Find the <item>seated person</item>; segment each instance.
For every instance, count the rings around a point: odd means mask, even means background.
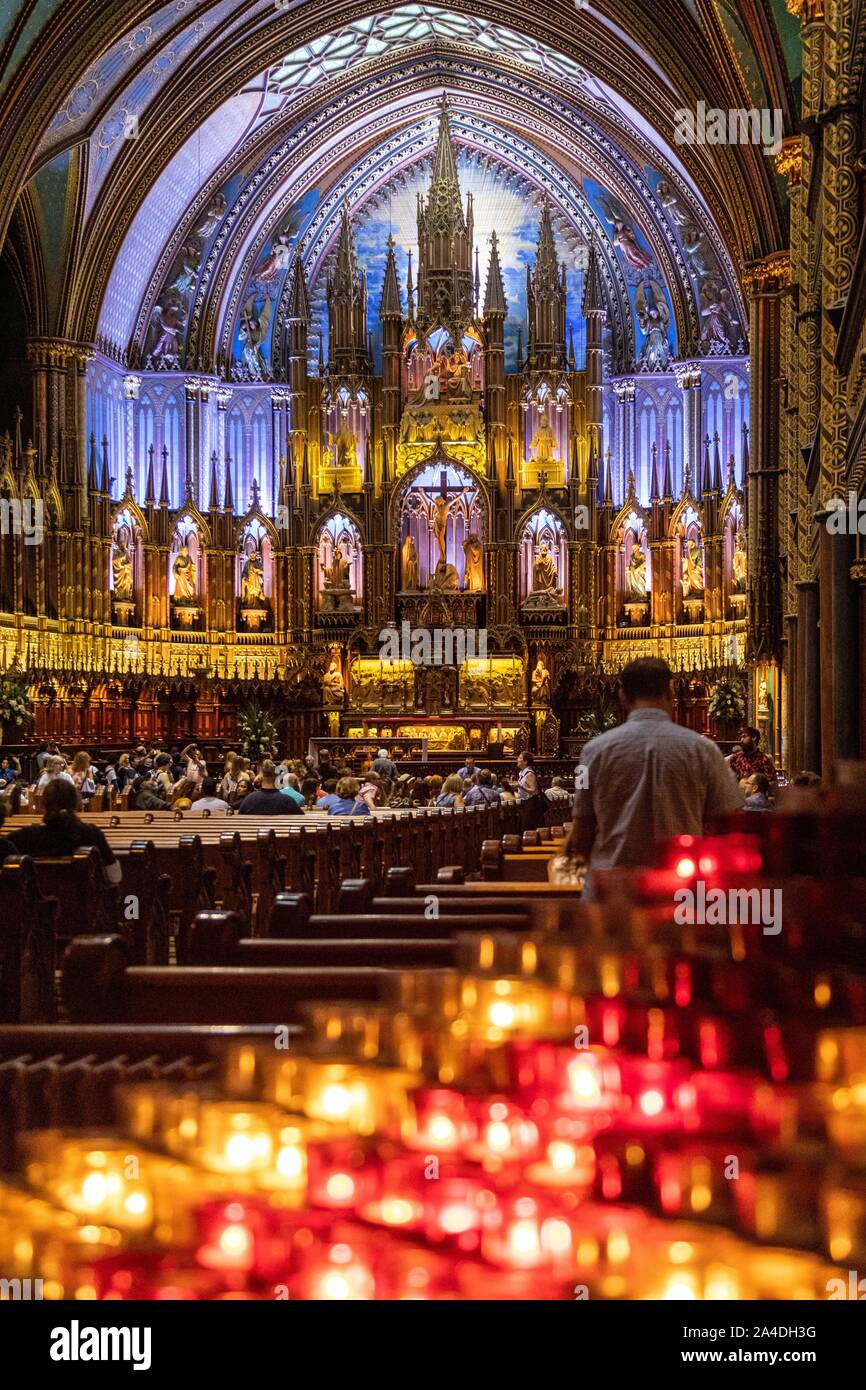
[[[361,788],[359,782],[353,776],[341,777],[337,784],[335,793],[324,796],[318,803],[319,808],[326,810],[329,816],[370,815],[371,811],[367,803],[360,795]]]
[[[462,808],[464,804],[463,793],[463,779],[457,774],[452,774],[445,779],[440,793],[436,798],[434,805],[440,807]]]
[[[0,762],[0,782],[7,783],[14,781],[20,772],[20,767],[17,766],[17,760],[5,755]]]
[[[493,773],[487,769],[483,769],[478,772],[475,784],[471,786],[464,792],[463,799],[465,806],[496,804],[500,803],[500,795],[494,786]]]
[[[59,755],[52,755],[47,762],[37,784],[37,791],[43,792],[52,781],[58,779],[66,780],[73,785],[72,777],[67,768],[66,759]]]
[[[566,802],[570,804],[573,799],[572,795],[565,786],[564,778],[560,776],[554,776],[550,787],[545,792],[545,796],[551,803]]]
[[[240,774],[233,790],[230,794],[230,805],[235,809],[239,809],[240,805],[253,789],[253,783],[251,774],[244,770]]]
[[[213,813],[219,813],[226,812],[230,809],[228,803],[217,795],[217,779],[212,777],[206,777],[202,783],[201,788],[201,796],[192,802],[191,810],[195,813],[202,813],[207,810]]]
[[[319,784],[317,778],[313,777],[304,778],[301,784],[300,791],[304,799],[304,804],[307,809],[316,809],[318,802],[318,798]]]
[[[122,874],[120,865],[113,853],[102,830],[94,825],[81,821],[77,813],[81,808],[80,794],[72,782],[56,777],[45,789],[43,796],[43,824],[27,826],[12,832],[8,838],[13,853],[30,855],[35,858],[44,858],[71,855],[76,849],[93,846],[98,850],[105,880],[109,884],[121,883]]]
[[[261,766],[261,782],[258,789],[249,791],[238,808],[240,814],[263,815],[281,815],[292,814],[303,815],[303,807],[290,797],[285,795],[276,788],[275,781],[276,767],[272,760],[265,760]]]
[[[300,789],[297,775],[294,773],[287,773],[282,785],[278,785],[278,789],[282,795],[291,798],[296,804],[302,808],[306,805],[306,799]]]
[[[158,785],[155,781],[152,773],[144,773],[133,785],[130,803],[134,809],[147,810],[167,810],[172,808],[160,793]]]
[[[770,786],[769,780],[763,773],[755,772],[741,784],[745,795],[744,809],[752,811],[766,811],[772,809],[772,804],[769,798]]]

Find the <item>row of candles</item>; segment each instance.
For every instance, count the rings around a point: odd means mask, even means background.
[[[499,1097],[421,1084],[421,1077],[393,1068],[313,1057],[277,1058],[240,1045],[226,1057],[225,1090],[249,1090],[253,1076],[262,1099],[211,1094],[193,1087],[140,1083],[122,1089],[119,1110],[126,1137],[46,1130],[27,1136],[25,1188],[0,1186],[0,1256],[68,1296],[125,1297],[121,1285],[168,1297],[262,1296],[311,1297],[572,1297],[574,1288],[601,1297],[820,1297],[836,1273],[829,1261],[856,1261],[866,1255],[866,1182],[850,1167],[827,1168],[818,1142],[785,1131],[784,1105],[766,1107],[778,1095],[760,1079],[690,1071],[683,1064],[521,1039],[500,1049],[513,1084]],[[826,1116],[829,1141],[839,1115],[866,1116],[866,1030],[826,1031],[818,1038],[812,1110]],[[527,1276],[512,1282],[514,1293],[481,1293],[504,1272]],[[329,1270],[332,1249],[352,1251],[341,1271]],[[846,1146],[837,1156],[862,1166],[865,1149]],[[406,1289],[395,1294],[394,1271],[405,1273]]]
[[[300,1056],[245,1043],[228,1048],[216,1087],[140,1082],[118,1092],[118,1130],[110,1134],[48,1130],[23,1137],[23,1182],[0,1183],[0,1268],[43,1280],[46,1297],[109,1298],[823,1298],[849,1266],[866,1259],[866,993],[856,972],[839,966],[833,951],[863,916],[856,907],[824,939],[809,916],[823,884],[797,902],[790,931],[781,941],[754,931],[673,930],[671,884],[725,883],[764,872],[767,848],[750,836],[673,842],[657,871],[609,877],[601,904],[577,910],[570,935],[476,933],[460,942],[456,969],[397,973],[383,1006],[313,1004],[306,1010],[310,1050]]]

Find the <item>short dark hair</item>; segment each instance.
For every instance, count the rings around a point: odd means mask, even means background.
[[[758,744],[761,740],[761,734],[759,730],[751,726],[742,725],[742,731],[746,733]]]
[[[215,797],[217,789],[217,782],[215,778],[211,777],[205,777],[201,784],[201,793],[202,797]]]
[[[769,792],[770,788],[769,780],[763,773],[752,773],[750,779],[755,785],[757,793],[767,796]]]
[[[478,785],[485,786],[493,786],[493,777],[492,772],[488,769],[482,769],[478,774]]]
[[[58,777],[47,784],[43,793],[42,805],[44,820],[55,819],[67,815],[76,813],[81,807],[81,800],[78,790],[74,784],[66,779]]]
[[[669,665],[663,658],[647,657],[630,661],[623,669],[619,678],[626,701],[631,704],[640,699],[663,699],[673,678],[673,674]]]

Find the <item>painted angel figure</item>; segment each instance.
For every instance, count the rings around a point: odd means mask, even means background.
[[[668,337],[668,327],[670,319],[670,312],[663,289],[655,280],[645,280],[638,285],[635,298],[636,318],[645,338],[640,355],[640,365],[652,371],[662,371],[668,367],[671,356],[671,349]]]
[[[243,358],[253,377],[261,377],[266,365],[261,345],[267,340],[272,309],[272,300],[266,299],[257,314],[255,308],[255,296],[249,296],[241,312],[239,333],[243,344]]]
[[[210,201],[202,216],[201,220],[196,227],[196,234],[203,240],[208,239],[216,229],[226,212],[228,205],[225,196],[221,193],[217,193]]]
[[[167,358],[177,359],[179,355],[179,334],[185,326],[185,314],[182,304],[177,300],[175,291],[164,306],[156,306],[151,317],[151,333],[156,336],[151,354],[154,359]]]
[[[606,200],[602,200],[602,207],[605,218],[612,228],[612,238],[614,245],[621,251],[626,262],[633,270],[646,271],[653,263],[653,256],[638,243],[633,223],[628,220],[624,210]]]
[[[706,352],[713,351],[727,353],[732,352],[732,340],[734,327],[738,321],[731,313],[730,294],[726,286],[721,286],[714,280],[707,280],[701,288],[701,316],[704,322],[700,342],[701,351]]]

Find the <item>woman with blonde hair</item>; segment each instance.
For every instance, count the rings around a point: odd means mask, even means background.
[[[73,780],[67,768],[66,759],[60,755],[51,755],[45,764],[44,770],[37,784],[37,791],[42,791],[54,780],[60,779],[72,782]]]
[[[218,795],[228,802],[237,787],[239,778],[244,770],[244,760],[241,754],[235,751],[231,751],[226,755],[224,767],[224,774],[218,786]]]
[[[463,779],[457,774],[452,774],[444,780],[440,794],[436,798],[434,805],[440,807],[462,808],[464,804],[463,795]]]

